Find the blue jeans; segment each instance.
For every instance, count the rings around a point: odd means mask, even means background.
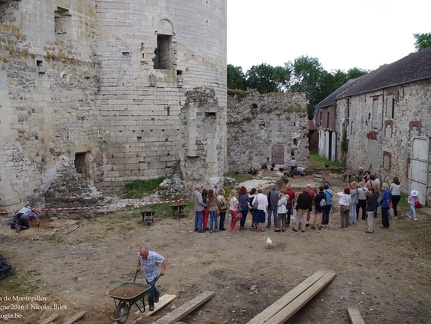
[[[414,218],[415,220],[416,218],[415,204],[409,204],[410,210],[408,214],[407,215],[409,218],[410,216],[411,214]]]
[[[158,301],[160,295],[158,290],[157,289],[155,284],[152,283],[157,279],[152,280],[154,281],[149,282],[147,281],[148,284],[151,285],[153,284],[153,285],[150,290],[149,294],[148,295],[148,302],[149,306],[154,306],[155,300],[156,298]]]
[[[195,211],[195,215],[194,230],[197,231],[201,231],[203,228],[203,211]]]
[[[271,213],[273,214],[274,222],[274,226],[278,226],[278,220],[277,213],[277,209],[274,209],[268,208],[268,226],[271,226]]]
[[[218,211],[212,211],[208,212],[210,213],[210,228],[211,232],[213,230],[217,230],[217,219]]]

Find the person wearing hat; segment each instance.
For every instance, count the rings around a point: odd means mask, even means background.
[[[408,218],[412,218],[410,217],[413,216],[414,220],[417,221],[417,218],[415,208],[416,203],[419,201],[418,195],[418,191],[416,190],[412,190],[410,195],[408,198],[408,203],[410,207],[410,210],[408,214],[407,215]]]

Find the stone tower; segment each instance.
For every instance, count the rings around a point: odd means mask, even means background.
[[[30,200],[36,200],[45,193],[55,181],[57,189],[64,174],[66,179],[77,178],[97,187],[118,188],[127,182],[170,174],[178,165],[188,181],[200,181],[222,175],[226,170],[226,20],[227,0],[212,1],[190,0],[185,2],[164,0],[1,0],[0,5],[0,133],[0,208],[5,210],[17,207]]]
[[[103,128],[104,184],[117,186],[138,178],[150,178],[170,174],[178,163],[187,180],[199,181],[222,174],[226,166],[226,49],[226,0],[211,1],[191,0],[185,2],[173,0],[155,1],[130,0],[126,1],[96,1],[99,32],[97,43],[98,55],[100,62],[100,89],[98,97]],[[209,112],[206,103],[208,98],[195,95],[196,89],[209,88],[216,102]],[[204,150],[197,150],[198,143],[209,143],[210,147]],[[213,131],[203,132],[198,131],[208,123]],[[198,179],[186,175],[200,174]],[[209,114],[213,118],[208,122]]]

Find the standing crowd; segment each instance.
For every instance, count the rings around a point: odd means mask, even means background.
[[[193,197],[195,215],[194,230],[199,233],[203,233],[208,230],[212,233],[225,230],[226,214],[229,208],[230,222],[230,230],[235,233],[246,229],[246,222],[249,214],[251,219],[251,228],[261,233],[274,226],[276,232],[285,232],[293,219],[293,231],[299,231],[305,232],[307,227],[320,230],[328,226],[333,203],[334,194],[327,183],[315,192],[309,183],[297,195],[289,183],[284,190],[278,191],[276,185],[272,185],[268,193],[264,194],[261,188],[253,188],[248,192],[247,187],[241,186],[238,190],[232,189],[227,200],[222,189],[216,193],[212,190],[202,189],[200,185],[196,185]],[[344,228],[358,223],[359,217],[367,222],[366,233],[373,233],[375,229],[375,221],[379,207],[381,208],[382,228],[390,228],[390,218],[397,219],[398,215],[397,206],[401,197],[401,184],[396,176],[390,185],[381,182],[376,175],[359,168],[355,181],[346,181],[347,185],[342,191],[335,194],[339,199],[340,227]],[[416,211],[418,204],[418,190],[412,190],[408,200],[410,211],[407,217],[417,220]]]

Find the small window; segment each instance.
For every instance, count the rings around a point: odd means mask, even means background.
[[[171,46],[172,36],[168,35],[157,34],[157,47],[155,50],[155,56],[153,61],[155,70],[156,69],[169,69],[172,65],[172,51]]]
[[[216,112],[205,112],[205,118],[208,119],[216,119]]]
[[[56,8],[58,9],[54,11],[55,29],[55,33],[59,39],[67,39],[71,34],[71,15],[67,9],[59,7]]]

